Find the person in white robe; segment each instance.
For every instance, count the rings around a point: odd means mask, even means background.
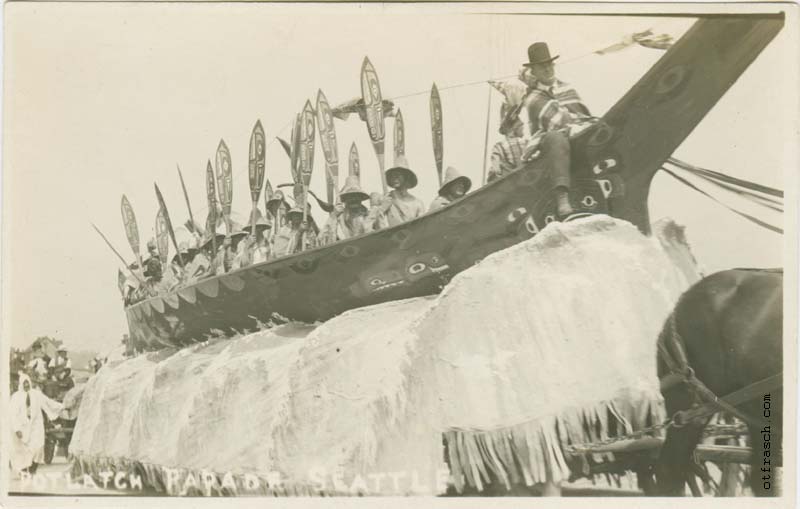
[[[21,372],[18,389],[11,397],[9,406],[10,414],[11,443],[10,452],[10,460],[12,468],[16,473],[22,472],[35,473],[38,464],[43,462],[45,437],[43,411],[51,419],[56,419],[63,408],[62,404],[47,397],[39,390],[34,388],[29,377]]]

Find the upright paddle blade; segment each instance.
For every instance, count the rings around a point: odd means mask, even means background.
[[[134,211],[129,201],[125,195],[123,195],[121,201],[121,212],[127,238],[130,246],[135,256],[140,269],[143,269],[140,251],[140,241],[137,223]]]
[[[439,93],[436,84],[434,83],[431,90],[430,103],[430,110],[432,134],[433,148],[439,184],[441,186],[442,182],[443,160],[443,131],[442,108]]]
[[[398,108],[394,123],[393,138],[393,143],[394,161],[396,165],[398,157],[405,154],[405,145],[404,122],[401,110]]]
[[[323,92],[319,89],[316,104],[316,116],[317,124],[320,135],[320,139],[326,162],[326,186],[328,202],[333,203],[338,201],[336,197],[338,188],[338,150],[334,122],[329,104]]]
[[[216,177],[217,191],[223,214],[230,232],[230,218],[232,199],[232,173],[231,158],[229,150],[224,140],[220,140],[216,155]]]
[[[259,119],[253,129],[250,140],[248,170],[249,168],[249,182],[252,202],[251,225],[251,232],[255,232],[256,225],[257,205],[264,179],[265,173],[265,133]]]
[[[157,215],[156,214],[155,229],[157,246],[159,254],[159,258],[164,265],[166,265],[168,260],[169,246],[169,235],[163,209],[159,208]]]
[[[215,180],[214,171],[210,161],[208,159],[206,171],[206,184],[208,211],[206,223],[206,232],[211,236],[212,242],[212,257],[216,255],[217,250],[216,241],[216,236],[218,219],[217,214],[217,195],[215,187]]]
[[[260,120],[258,120],[255,125],[251,134],[249,149],[249,159],[248,163],[249,175],[249,182],[252,201],[257,202],[260,196],[261,191],[265,175],[265,134]]]
[[[299,182],[301,178],[300,173],[300,157],[299,159],[301,140],[302,113],[298,113],[295,118],[295,122],[293,126],[291,142],[290,167],[292,176],[294,182]]]
[[[311,104],[308,100],[304,107],[302,114],[300,133],[299,156],[299,161],[301,180],[306,189],[309,186],[312,173],[313,172],[315,131],[315,116]]]
[[[366,121],[370,137],[379,163],[380,179],[384,193],[386,192],[386,185],[384,173],[385,165],[384,145],[385,141],[384,116],[383,103],[378,76],[373,66],[366,56],[362,64],[361,75],[361,90],[366,112]]]
[[[353,142],[350,149],[349,154],[349,170],[348,175],[358,177],[360,180],[360,167],[359,156],[356,144]]]
[[[167,208],[161,192],[156,184],[154,183],[155,191],[159,205],[167,230],[175,248],[179,258],[180,265],[185,267],[184,261],[180,252],[176,239],[173,227],[172,226]]]

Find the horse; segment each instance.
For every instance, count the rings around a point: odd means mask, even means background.
[[[669,387],[663,383],[665,376],[675,372],[676,357],[693,372],[693,376],[717,396],[722,397],[771,377],[782,373],[782,269],[732,269],[713,274],[696,283],[682,295],[659,335],[658,374],[662,381],[662,391],[668,416],[707,402],[692,383],[678,383]],[[770,389],[734,406],[736,410],[747,423],[752,451],[750,481],[755,496],[780,496],[775,467],[780,464],[782,438],[782,385],[773,383]],[[669,428],[654,470],[656,479],[655,494],[662,496],[682,496],[688,481],[694,495],[699,494],[694,476],[699,466],[692,461],[692,453],[699,442],[711,415],[706,415]]]

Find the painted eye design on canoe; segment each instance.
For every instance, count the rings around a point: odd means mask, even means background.
[[[411,275],[415,275],[420,273],[424,271],[427,267],[426,263],[421,262],[417,262],[408,267],[408,271]]]
[[[376,287],[386,284],[386,282],[382,279],[378,277],[377,277],[370,280],[369,283],[371,286]]]
[[[597,204],[597,200],[596,202],[595,198],[590,195],[585,195],[581,203],[586,207],[589,208],[594,208]]]

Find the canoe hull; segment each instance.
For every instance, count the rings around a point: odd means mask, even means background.
[[[407,223],[279,259],[255,265],[210,278],[128,307],[126,311],[132,339],[142,347],[183,344],[220,334],[226,336],[256,328],[260,322],[291,320],[307,322],[324,321],[347,310],[388,301],[435,294],[456,274],[491,254],[531,237],[555,218],[555,203],[550,194],[549,175],[536,162],[469,195],[455,204]],[[606,213],[609,188],[596,179],[579,179],[574,186],[572,201],[581,205],[583,212]]]

